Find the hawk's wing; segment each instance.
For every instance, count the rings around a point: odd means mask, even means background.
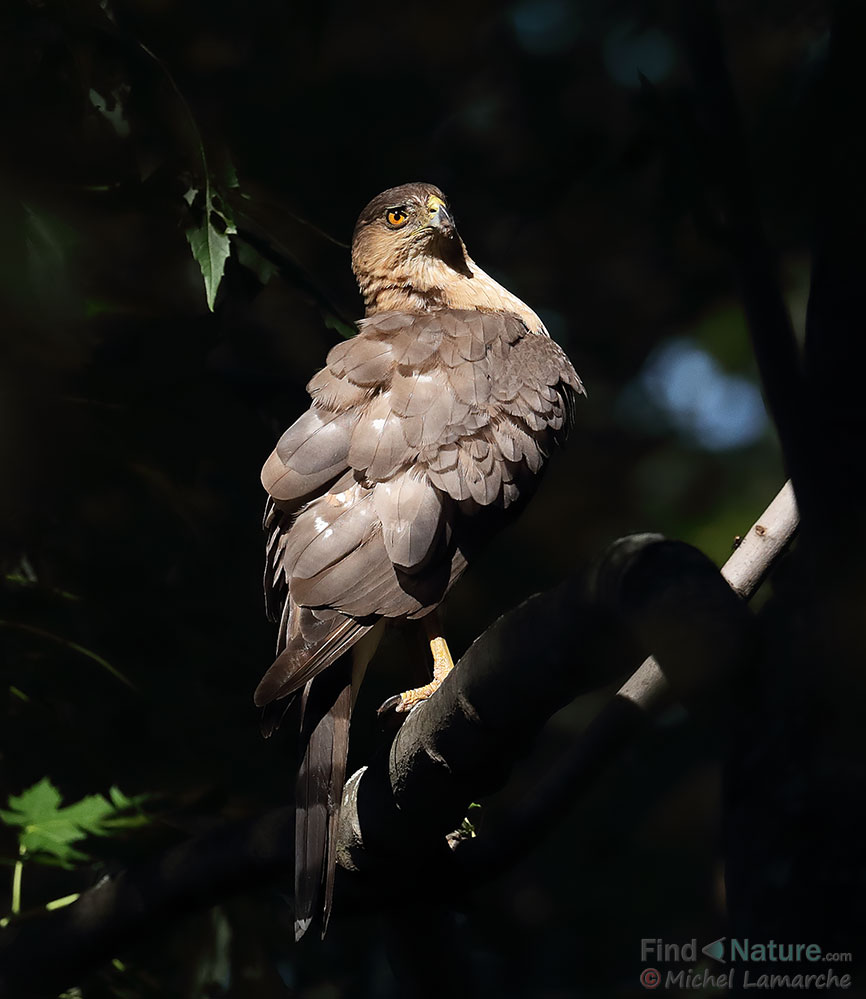
[[[565,353],[545,335],[531,332],[514,314],[447,310],[421,314],[385,312],[363,321],[361,334],[332,348],[325,367],[308,385],[314,404],[283,436],[262,471],[270,498],[266,519],[270,532],[265,586],[281,614],[280,655],[256,691],[259,705],[290,694],[353,645],[379,617],[421,617],[435,607],[463,570],[473,548],[507,519],[510,506],[530,495],[554,442],[568,430],[575,395],[584,389]]]

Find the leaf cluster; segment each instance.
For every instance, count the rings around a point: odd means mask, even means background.
[[[139,810],[146,796],[127,797],[116,785],[110,788],[108,798],[100,794],[89,795],[71,804],[63,805],[61,794],[48,777],[43,777],[40,781],[20,794],[9,796],[8,809],[0,809],[0,820],[17,830],[20,855],[36,862],[70,868],[90,860],[90,855],[72,845],[93,836],[109,836],[118,830],[140,827],[150,820]]]

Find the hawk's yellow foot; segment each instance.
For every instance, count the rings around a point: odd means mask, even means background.
[[[431,653],[433,657],[433,677],[432,681],[420,687],[405,691],[386,700],[377,711],[380,716],[392,711],[398,714],[404,714],[432,695],[454,667],[453,661],[445,638],[441,635],[435,613],[425,620]]]

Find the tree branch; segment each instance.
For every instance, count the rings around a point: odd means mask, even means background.
[[[647,717],[675,696],[690,699],[718,685],[749,652],[752,620],[739,596],[753,592],[797,527],[791,486],[786,486],[723,568],[727,586],[712,563],[690,546],[645,534],[613,544],[589,580],[574,578],[547,594],[535,596],[499,620],[475,642],[434,697],[411,713],[389,749],[351,778],[344,799],[341,841],[341,906],[399,903],[403,888],[400,879],[377,876],[411,851],[418,876],[414,897],[444,898],[492,875],[524,854],[640,728]],[[169,919],[233,893],[276,881],[292,869],[293,809],[282,807],[252,821],[227,825],[172,848],[153,860],[99,882],[72,905],[43,917],[15,922],[0,934],[0,997],[42,996],[70,984],[99,962]],[[460,824],[469,802],[499,787],[546,719],[580,692],[625,674],[639,647],[656,650],[659,661],[647,660],[622,688],[530,800],[497,829],[448,847],[446,834]]]
[[[494,830],[487,829],[482,837],[457,842],[452,862],[441,863],[445,833],[458,826],[471,800],[489,790],[490,773],[499,785],[515,759],[502,749],[501,733],[533,731],[562,701],[534,688],[546,686],[533,663],[534,689],[527,690],[525,657],[521,645],[496,641],[496,629],[507,627],[508,614],[470,648],[435,697],[412,713],[386,756],[382,755],[348,781],[341,823],[341,864],[365,874],[402,856],[413,856],[416,871],[425,849],[431,858],[432,881],[443,886],[450,870],[453,889],[483,880],[510,866],[536,844],[652,716],[678,698],[686,702],[711,694],[747,661],[752,635],[751,620],[741,599],[751,597],[798,528],[798,513],[791,483],[786,484],[720,571],[695,548],[648,534],[619,540],[609,549],[590,583],[590,605],[622,622],[644,648],[658,650],[624,684],[556,768],[539,782],[535,795]],[[593,659],[583,645],[579,613],[565,659],[572,671]],[[497,691],[505,694],[491,713],[487,703]]]
[[[757,522],[755,522],[722,568],[721,575],[738,595],[747,600],[756,592],[778,557],[790,542],[799,525],[799,514],[792,484],[788,480]],[[657,705],[668,700],[668,685],[660,666],[653,657],[649,657],[619,691],[618,696],[628,699],[646,711],[654,710]]]

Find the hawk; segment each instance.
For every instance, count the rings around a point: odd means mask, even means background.
[[[332,902],[338,817],[345,777],[350,714],[355,694],[387,620],[416,619],[425,627],[433,658],[433,681],[392,698],[382,707],[403,713],[435,691],[453,665],[435,610],[479,549],[521,510],[535,489],[552,448],[567,435],[582,383],[562,349],[553,341],[536,313],[482,270],[467,254],[443,193],[431,184],[411,183],[385,191],[369,203],[358,219],[352,240],[352,266],[367,308],[358,335],[335,346],[307,387],[313,404],[283,435],[263,467],[262,482],[267,492],[265,589],[269,614],[279,622],[278,655],[255,691],[255,704],[264,708],[263,731],[269,736],[296,695],[301,698],[301,761],[296,783],[295,932],[299,940],[317,914],[326,928]]]

